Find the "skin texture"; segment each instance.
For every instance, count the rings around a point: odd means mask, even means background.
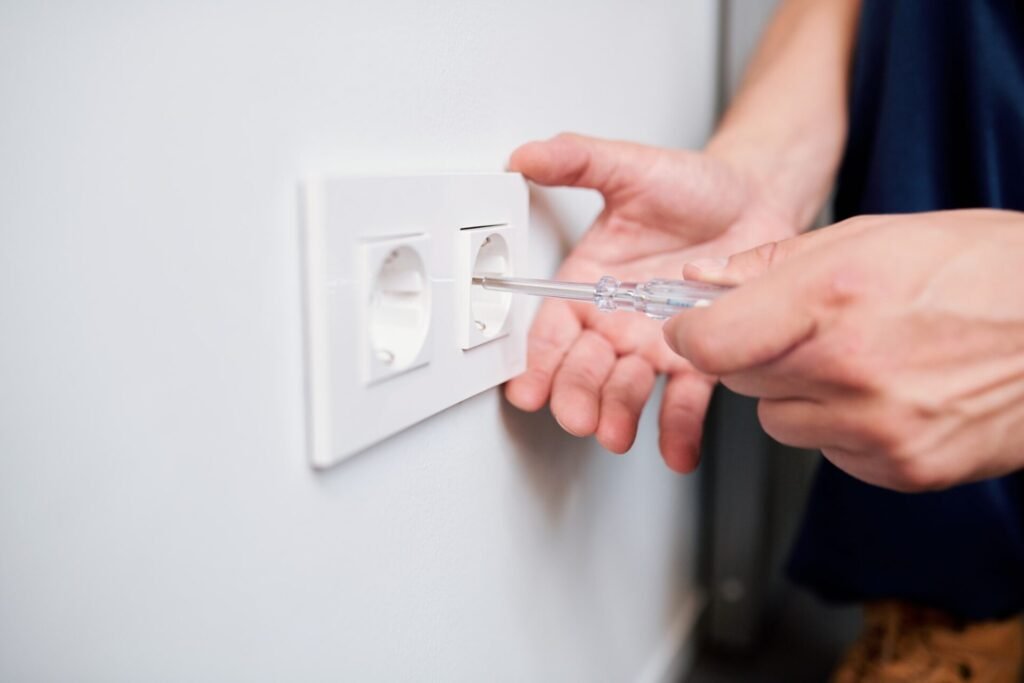
[[[592,188],[602,194],[606,206],[582,241],[567,258],[556,277],[568,280],[592,281],[605,274],[633,281],[661,277],[678,278],[681,263],[695,259],[721,257],[762,243],[791,236],[806,228],[818,213],[830,189],[846,134],[846,96],[850,55],[859,4],[858,0],[785,0],[768,27],[740,89],[713,138],[702,152],[664,149],[564,134],[547,141],[529,143],[514,151],[508,166],[540,185]],[[533,412],[550,402],[551,412],[566,431],[578,436],[595,435],[612,452],[625,453],[635,440],[638,419],[660,372],[669,375],[660,411],[660,450],[668,466],[685,473],[697,465],[703,419],[714,382],[666,347],[660,324],[631,313],[602,314],[590,305],[551,300],[543,304],[530,333],[527,373],[507,384],[506,393],[511,404]]]
[[[821,450],[835,465],[863,481],[899,491],[937,490],[964,482],[1006,474],[1024,467],[1024,227],[1024,214],[986,209],[858,218],[786,241],[771,243],[731,257],[724,268],[686,266],[687,278],[740,286],[707,308],[687,311],[664,325],[667,342],[702,371],[716,375],[735,392],[759,398],[759,417],[767,432],[782,443]]]
[[[763,235],[793,235],[792,219],[773,203],[756,181],[724,161],[706,153],[676,151],[562,134],[552,140],[524,145],[513,154],[509,166],[539,184],[594,188],[603,194],[606,206],[585,237],[564,262],[556,277],[567,280],[592,281],[607,273],[626,281],[679,276],[679,263],[713,254],[730,253],[762,241]],[[671,351],[664,342],[660,323],[632,313],[602,313],[590,304],[553,300],[543,303],[530,332],[527,372],[506,385],[507,398],[522,410],[537,411],[550,400],[552,413],[565,430],[577,436],[595,435],[609,451],[624,453],[634,442],[639,415],[652,390],[658,372],[670,375],[660,412],[660,449],[668,465],[679,472],[691,471],[696,464],[703,421],[713,382]]]

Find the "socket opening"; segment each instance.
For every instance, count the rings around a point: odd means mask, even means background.
[[[430,288],[423,259],[417,251],[407,246],[399,246],[386,256],[374,280],[369,308],[369,336],[372,353],[377,362],[388,368],[398,370],[408,367],[417,359],[427,337],[430,315]]]
[[[503,331],[511,307],[512,297],[510,293],[491,291],[477,285],[472,285],[470,295],[470,307],[471,323],[482,336],[490,339]],[[502,235],[495,233],[487,236],[480,246],[475,258],[472,274],[511,275],[510,253],[507,242]]]

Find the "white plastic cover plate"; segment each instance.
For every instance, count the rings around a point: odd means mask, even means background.
[[[467,350],[507,335],[510,328],[510,315],[513,296],[508,293],[491,291],[478,287],[460,288],[459,308],[461,319],[459,324],[460,347]],[[494,275],[513,276],[515,263],[512,256],[508,225],[463,227],[458,238],[458,249],[457,280],[464,282],[470,280],[474,273]]]
[[[303,235],[307,392],[310,459],[314,467],[325,468],[466,398],[506,381],[525,369],[527,320],[525,303],[517,297],[493,295],[469,284],[476,265],[512,274],[526,262],[528,199],[526,183],[518,173],[432,175],[416,177],[341,177],[308,180],[303,191]]]
[[[428,363],[432,354],[431,321],[430,242],[428,235],[371,241],[362,245],[359,281],[361,290],[359,296],[365,307],[362,338],[363,376],[367,383],[385,379]]]

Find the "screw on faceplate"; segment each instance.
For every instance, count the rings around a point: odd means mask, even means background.
[[[389,365],[394,362],[394,355],[391,351],[384,349],[378,349],[376,352],[376,356],[379,361],[384,364]]]
[[[399,255],[397,250],[393,250],[388,256],[386,260],[386,263],[390,263],[397,259]]]
[[[486,325],[483,321],[477,320],[475,320],[474,323],[477,329],[482,332],[486,330]]]
[[[489,237],[486,237],[482,244],[482,246],[485,246],[491,242],[491,236],[487,236]]]

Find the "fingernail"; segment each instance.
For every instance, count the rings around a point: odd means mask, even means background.
[[[724,270],[728,263],[728,259],[724,258],[702,258],[689,263],[688,265],[693,268],[704,274],[711,274],[718,273]]]

